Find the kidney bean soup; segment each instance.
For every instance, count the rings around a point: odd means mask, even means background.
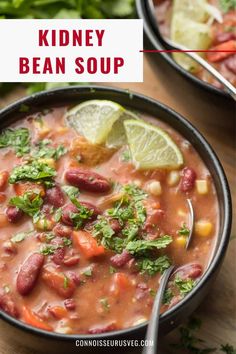
[[[93,145],[68,125],[65,116],[67,108],[55,108],[28,116],[0,133],[0,309],[25,323],[43,330],[69,334],[74,333],[99,333],[131,327],[148,320],[161,275],[171,264],[176,265],[176,271],[172,277],[163,302],[162,313],[180,301],[194,288],[210,262],[218,230],[218,204],[216,192],[210,173],[191,144],[172,128],[157,119],[141,115],[141,119],[164,129],[178,146],[184,157],[184,164],[178,169],[137,170],[131,160],[127,144],[118,149],[108,148],[104,145]],[[187,198],[191,199],[195,214],[194,236],[190,248],[186,251],[186,244],[190,231],[190,220]]]
[[[210,52],[205,54],[204,58],[224,76],[229,81],[236,87],[236,14],[235,3],[234,1],[214,0],[208,0],[209,4],[214,6],[218,12],[220,10],[221,19],[210,20],[209,27],[209,46],[205,49],[220,51],[218,52]],[[174,0],[154,0],[156,7],[156,14],[160,30],[163,36],[170,37],[171,33],[170,34],[173,4]],[[222,84],[200,66],[194,68],[190,68],[190,70],[194,75],[218,88],[224,89],[223,88]],[[205,24],[210,19],[206,19]],[[198,48],[202,50],[206,48]]]

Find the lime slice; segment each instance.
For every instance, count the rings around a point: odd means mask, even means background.
[[[183,157],[179,149],[168,134],[161,129],[157,127],[142,121],[132,120],[126,120],[124,124],[132,159],[137,169],[174,168],[179,168],[183,163]]]
[[[171,38],[173,41],[183,45],[188,48],[194,50],[204,50],[209,48],[211,42],[209,25],[196,22],[187,18],[185,14],[180,12],[173,15],[171,25]],[[185,69],[192,72],[196,72],[198,69],[198,64],[193,60],[184,54],[180,53],[176,53],[172,55],[179,65],[180,65]]]
[[[106,142],[106,146],[110,148],[118,148],[126,144],[127,144],[127,139],[124,126],[124,121],[128,119],[139,119],[139,117],[135,114],[130,111],[125,110],[122,114],[115,122],[113,125]]]
[[[114,102],[106,100],[91,100],[80,104],[74,107],[67,112],[66,118],[70,125],[72,125],[76,131],[82,134],[87,140],[93,144],[100,144],[105,142],[108,135],[113,125],[117,119],[121,116],[124,111],[124,108],[118,104]]]
[[[206,0],[174,0],[173,7],[173,15],[177,14],[178,13],[182,13],[185,15],[185,19],[190,19],[194,21],[204,23],[209,18],[208,9],[208,1]]]

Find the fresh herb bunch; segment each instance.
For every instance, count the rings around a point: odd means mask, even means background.
[[[135,0],[2,0],[0,3],[0,19],[21,19],[25,18],[30,19],[78,19],[82,18],[89,19],[101,19],[124,18],[133,18],[135,11]],[[40,91],[47,90],[57,87],[61,87],[79,84],[77,83],[68,83],[25,83],[21,85],[27,88],[27,93],[29,94]],[[20,85],[17,83],[0,83],[0,93],[5,94]]]
[[[29,130],[25,128],[20,128],[18,129],[7,129],[3,131],[0,135],[0,148],[4,148],[8,147],[13,148],[15,152],[18,157],[21,157],[26,154],[29,153],[30,149],[30,137]]]

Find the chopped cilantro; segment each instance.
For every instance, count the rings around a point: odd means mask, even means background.
[[[62,156],[67,153],[67,149],[62,145],[58,145],[57,147],[54,147],[50,144],[52,144],[52,141],[48,139],[46,139],[41,141],[40,141],[33,152],[32,151],[32,156],[35,158],[52,158],[56,160],[59,160],[61,156]]]
[[[55,213],[54,216],[55,221],[58,222],[59,222],[62,216],[62,208],[58,208]]]
[[[90,267],[86,269],[83,273],[83,275],[88,276],[86,277],[91,277],[93,273],[92,268]]]
[[[170,259],[166,256],[161,256],[154,260],[147,258],[143,258],[139,260],[138,261],[137,263],[141,273],[147,273],[152,276],[153,275],[154,275],[157,273],[162,273],[171,266],[171,264]]]
[[[180,292],[181,295],[184,296],[185,296],[195,287],[196,283],[197,282],[192,279],[182,279],[177,275],[174,281],[175,284]]]
[[[47,256],[48,255],[53,255],[57,249],[59,247],[55,246],[50,246],[48,245],[44,247],[40,250],[40,253]]]
[[[112,266],[110,266],[109,269],[109,273],[112,274],[113,274],[117,272],[116,268],[115,268]]]
[[[236,0],[220,0],[220,5],[223,11],[226,12],[230,10],[231,9],[236,9]]]
[[[0,135],[0,148],[4,148],[9,147],[13,148],[17,156],[21,157],[22,156],[29,153],[30,151],[30,137],[29,130],[25,128],[20,128],[16,129],[7,129],[3,131]]]
[[[108,311],[110,307],[109,303],[108,302],[107,298],[102,298],[99,300],[105,310]]]
[[[128,150],[126,150],[122,152],[121,157],[121,161],[126,162],[130,161],[131,157],[130,155],[130,151]]]
[[[21,242],[29,235],[33,232],[32,229],[31,231],[23,232],[18,233],[14,235],[11,239],[11,240],[13,243],[17,243]]]
[[[32,181],[43,182],[49,185],[53,183],[52,179],[56,176],[56,170],[44,163],[36,161],[32,162],[24,165],[16,166],[13,170],[11,174],[9,179],[9,183],[13,184],[19,181],[25,180],[26,181]]]
[[[171,290],[172,289],[166,289],[164,293],[163,299],[162,302],[164,305],[169,305],[174,295]]]
[[[190,232],[189,228],[187,228],[185,223],[184,223],[180,230],[178,232],[179,235],[185,236],[189,236]]]
[[[69,247],[72,245],[72,242],[69,238],[63,237],[63,242],[64,246]]]
[[[32,217],[34,217],[38,214],[43,203],[43,199],[41,198],[40,194],[36,194],[31,192],[27,192],[22,196],[16,196],[11,198],[9,202],[10,206],[15,206],[24,212],[28,215]]]
[[[151,250],[165,248],[173,241],[172,237],[168,235],[165,235],[155,240],[137,240],[131,241],[127,244],[126,249],[128,252],[134,255],[141,254],[146,251]]]

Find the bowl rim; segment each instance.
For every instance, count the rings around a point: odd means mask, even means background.
[[[230,100],[231,98],[229,94],[225,91],[214,86],[197,77],[186,70],[179,65],[177,63],[168,53],[160,52],[159,54],[179,73],[190,81],[194,82],[194,84],[201,88],[218,96],[220,96]],[[167,47],[162,44],[163,42],[161,37],[154,29],[151,23],[146,7],[146,1],[139,0],[135,0],[136,2],[136,11],[140,19],[143,19],[144,31],[149,40],[152,44],[155,49],[159,50],[168,49]]]
[[[80,86],[72,86],[63,88],[59,88],[47,91],[43,91],[17,100],[0,111],[0,122],[6,116],[11,117],[12,114],[19,114],[20,107],[34,105],[35,101],[46,98],[62,96],[65,94],[91,94],[91,96],[98,92],[104,94],[112,93],[127,97],[131,100],[135,98],[147,104],[156,106],[163,110],[187,129],[190,130],[198,142],[204,146],[205,154],[208,155],[221,182],[222,199],[224,207],[224,223],[222,227],[222,235],[214,255],[207,269],[193,290],[183,299],[177,304],[160,316],[160,324],[166,321],[171,321],[172,316],[179,313],[186,305],[192,299],[201,291],[208,279],[212,277],[223,259],[229,242],[231,229],[232,217],[232,204],[230,191],[226,175],[220,162],[217,156],[212,148],[200,132],[184,117],[169,107],[155,99],[136,92],[131,91],[109,86],[85,85]],[[148,321],[139,325],[120,330],[112,331],[99,334],[64,334],[46,331],[30,326],[0,310],[0,319],[4,320],[13,326],[35,335],[39,335],[45,338],[52,339],[57,339],[66,342],[80,340],[96,340],[118,338],[129,335],[133,335],[137,331],[146,329]],[[28,112],[22,114],[26,117]],[[49,102],[48,106],[53,105]],[[22,119],[23,116],[16,119]],[[145,108],[142,110],[145,112]]]

